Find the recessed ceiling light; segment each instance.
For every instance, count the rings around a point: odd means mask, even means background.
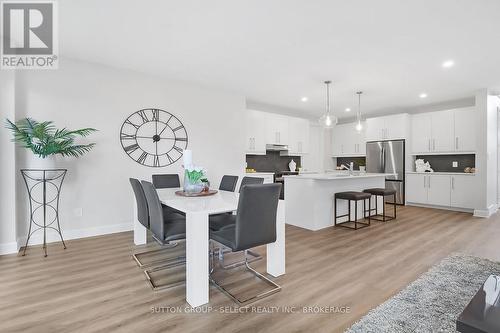
[[[422,93],[418,96],[422,99],[427,98],[428,95],[426,93]]]
[[[307,102],[308,101],[308,97],[302,97],[301,100],[303,102]]]
[[[443,68],[450,68],[454,66],[455,64],[456,63],[452,60],[447,60],[443,62],[442,65]]]
[[[352,110],[349,108],[345,108],[345,112],[349,112]]]

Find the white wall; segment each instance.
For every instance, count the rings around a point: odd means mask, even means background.
[[[193,150],[194,162],[208,169],[208,177],[216,187],[223,174],[241,174],[244,169],[244,131],[240,130],[246,101],[243,96],[217,91],[194,85],[145,76],[139,73],[70,60],[62,58],[59,71],[26,71],[19,75],[16,97],[16,118],[32,117],[38,120],[53,120],[58,127],[78,128],[93,127],[100,130],[88,139],[97,143],[96,148],[83,158],[58,158],[56,164],[69,170],[62,190],[60,214],[63,233],[67,239],[132,229],[132,211],[133,197],[128,178],[133,177],[150,180],[152,173],[182,173],[180,160],[170,167],[152,168],[139,165],[128,157],[122,149],[119,139],[119,131],[124,120],[132,113],[142,108],[155,107],[171,112],[181,120],[187,129],[189,138],[189,149]],[[18,241],[22,242],[27,230],[26,201],[26,192],[18,176]],[[18,168],[29,165],[34,157],[28,151],[18,148],[17,153]],[[81,207],[84,215],[79,217],[76,212]]]
[[[0,163],[0,254],[8,253],[16,251],[16,234],[15,211],[15,204],[16,192],[15,179],[18,175],[15,166],[15,150],[13,145],[10,141],[10,134],[3,124],[5,118],[14,119],[15,113],[15,73],[12,71],[3,71],[0,75],[0,113],[1,117],[0,132],[0,152],[1,156]]]
[[[497,124],[498,120],[497,116],[498,98],[493,96],[489,96],[487,88],[477,92],[475,98],[475,104],[478,119],[477,124],[477,143],[476,166],[477,172],[476,177],[478,177],[477,200],[478,205],[475,210],[474,215],[486,218],[497,211],[497,171],[497,141],[498,129]]]

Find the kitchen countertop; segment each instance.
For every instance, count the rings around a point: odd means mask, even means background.
[[[362,173],[358,175],[350,175],[346,173],[333,174],[331,173],[322,173],[320,174],[314,174],[296,175],[292,175],[284,176],[284,178],[302,179],[325,180],[329,180],[352,179],[371,178],[378,177],[383,177],[393,175],[389,173]]]
[[[246,172],[247,175],[273,175],[276,173],[272,172]]]
[[[476,174],[474,173],[455,172],[422,172],[410,171],[406,171],[407,174],[416,174],[441,175],[460,175],[473,176]]]

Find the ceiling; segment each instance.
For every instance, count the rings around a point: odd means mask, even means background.
[[[67,0],[59,2],[60,54],[64,56],[196,83],[244,94],[250,104],[273,105],[283,110],[292,110],[313,118],[323,113],[325,102],[324,79],[333,80],[334,112],[340,117],[352,116],[357,108],[356,91],[363,90],[362,113],[390,113],[407,109],[417,109],[421,106],[471,97],[478,88],[500,88],[500,0],[415,0],[411,1],[391,0],[267,0],[174,1],[156,0],[142,1],[120,0]],[[441,63],[452,58],[457,65],[448,69],[441,68]],[[422,92],[428,93],[427,99],[418,98]],[[301,102],[302,96],[308,96],[308,103]],[[343,110],[347,107],[354,109],[350,114]]]

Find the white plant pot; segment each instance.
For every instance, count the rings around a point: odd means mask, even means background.
[[[45,158],[41,158],[37,156],[31,155],[29,159],[25,162],[26,167],[24,168],[29,169],[40,169],[44,170],[51,169],[56,169],[57,167],[58,158],[54,155],[48,156]]]

